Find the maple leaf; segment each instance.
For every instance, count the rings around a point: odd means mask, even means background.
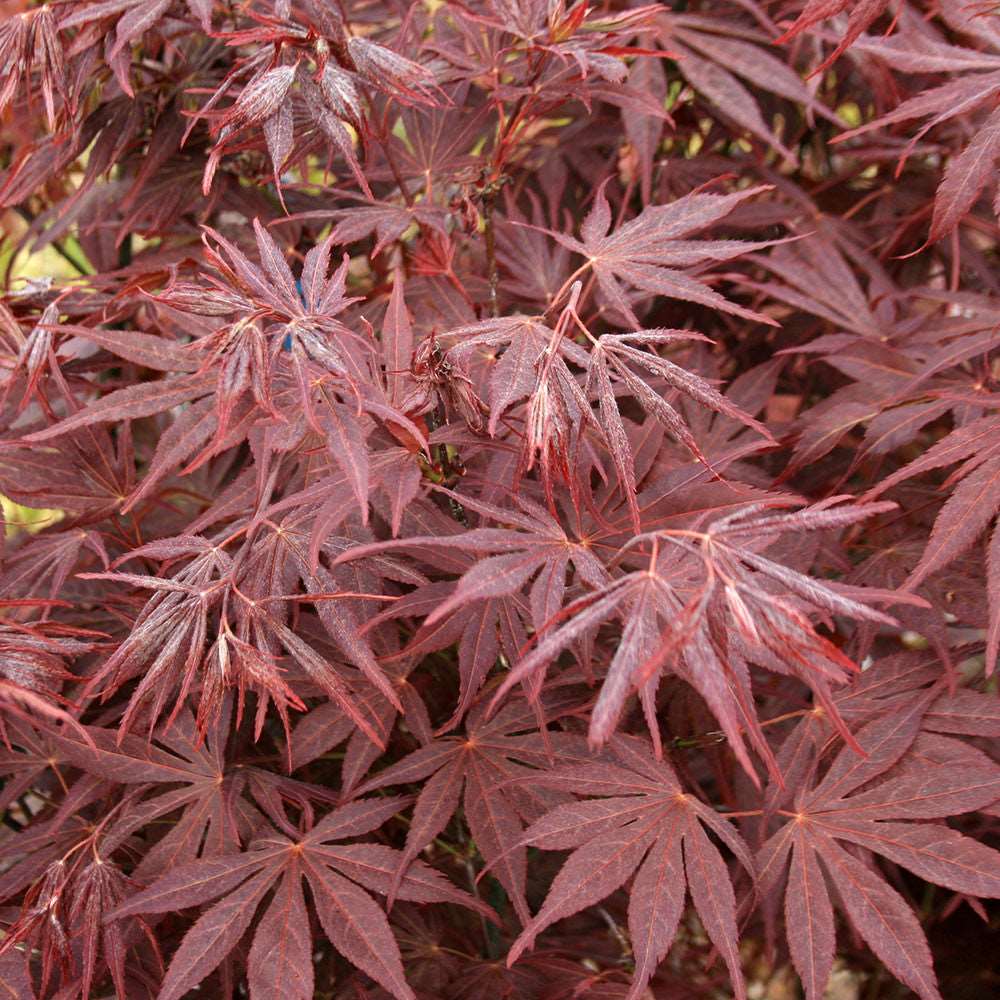
[[[473,563],[448,599],[438,603],[423,623],[429,628],[470,602],[506,597],[518,593],[529,580],[535,579],[530,596],[534,628],[542,630],[561,606],[566,587],[566,575],[571,563],[577,574],[591,586],[602,586],[608,579],[604,566],[586,545],[570,538],[557,519],[540,506],[523,497],[516,498],[517,510],[506,509],[440,488],[441,492],[466,505],[469,509],[511,528],[480,528],[447,536],[447,545],[459,550],[488,556]],[[367,558],[382,551],[433,548],[441,546],[440,536],[424,535],[351,547],[338,556],[337,564]]]
[[[856,246],[850,229],[823,221],[819,227],[825,239],[776,248],[757,262],[783,282],[745,283],[836,329],[782,353],[817,356],[851,380],[802,413],[795,423],[795,452],[782,477],[787,479],[816,462],[860,428],[865,427],[865,438],[851,462],[852,473],[876,456],[882,457],[917,437],[928,424],[946,414],[964,424],[966,404],[990,398],[969,361],[992,347],[996,319],[991,302],[969,294],[957,295],[924,289],[912,297],[901,290],[876,259]]]
[[[641,516],[637,502],[633,457],[616,399],[617,394],[610,377],[613,372],[621,388],[635,398],[642,408],[661,423],[702,462],[706,461],[691,432],[675,409],[643,378],[636,375],[632,366],[641,368],[664,382],[671,388],[710,409],[735,419],[754,429],[770,443],[774,440],[767,428],[736,406],[703,378],[654,353],[653,348],[683,339],[695,339],[700,335],[674,330],[644,330],[637,333],[600,336],[590,354],[587,379],[587,390],[597,395],[601,426],[621,481],[630,510],[635,531],[641,531]]]
[[[816,237],[774,247],[768,253],[755,256],[753,260],[770,274],[766,285],[746,279],[746,284],[800,311],[826,321],[836,329],[835,339],[823,338],[818,343],[832,350],[849,342],[843,335],[852,335],[860,341],[884,338],[886,325],[892,327],[893,340],[903,339],[896,331],[898,289],[877,259],[859,247],[852,231],[837,220],[819,219],[808,222]],[[810,342],[797,349],[812,351],[816,345]]]
[[[743,994],[738,960],[779,943],[818,1000],[830,962],[895,971],[930,999],[962,988],[940,957],[940,987],[904,889],[915,888],[927,926],[995,892],[999,711],[990,673],[1000,652],[1000,545],[997,522],[997,231],[989,206],[997,157],[1000,30],[988,0],[819,0],[604,4],[543,0],[339,4],[266,0],[215,9],[213,0],[6,0],[0,26],[0,205],[4,209],[0,314],[0,776],[0,991],[14,1000],[153,1000],[187,993],[301,1000],[638,1000]],[[731,823],[762,852],[762,880]],[[921,226],[933,242],[902,258]]]
[[[857,855],[856,849],[879,854],[930,882],[973,896],[1000,897],[999,853],[938,822],[922,822],[990,806],[1000,795],[1000,769],[986,757],[976,766],[946,762],[930,766],[922,760],[907,761],[905,756],[916,740],[931,691],[862,726],[855,734],[864,757],[845,745],[833,759],[823,776],[811,785],[800,786],[790,807],[777,812],[785,821],[763,846],[758,860],[762,890],[771,893],[785,880],[785,926],[792,958],[810,1000],[823,997],[836,949],[832,896],[860,935],[893,974],[925,1000],[940,1000],[925,936],[912,910],[895,889]]]
[[[394,603],[369,622],[366,628],[381,627],[387,622],[411,617],[418,622],[409,641],[392,659],[405,662],[414,656],[424,656],[436,651],[445,650],[457,642],[459,693],[452,715],[438,730],[444,732],[456,727],[466,714],[501,654],[512,657],[526,640],[525,621],[529,612],[520,595],[484,599],[467,615],[454,613],[430,625],[426,625],[426,616],[452,595],[454,588],[450,583],[433,582],[417,588]],[[462,565],[472,565],[474,557],[462,559]]]
[[[397,204],[393,202],[368,202],[341,209],[312,211],[290,216],[288,221],[303,219],[331,219],[337,222],[330,234],[332,242],[339,245],[351,244],[370,236],[374,236],[375,242],[370,254],[373,258],[401,237],[414,223],[445,234],[445,212],[433,206]]]
[[[547,770],[536,781],[542,787],[571,787],[576,794],[596,797],[560,805],[530,825],[517,843],[549,850],[572,850],[537,914],[527,924],[507,956],[511,965],[548,926],[604,899],[631,879],[628,925],[636,965],[628,1000],[637,1000],[669,950],[678,928],[687,889],[709,937],[727,964],[736,997],[747,997],[739,956],[735,895],[727,865],[705,828],[717,836],[752,875],[754,868],[752,855],[735,830],[712,809],[684,792],[670,764],[652,757],[649,745],[633,737],[615,736],[608,747],[612,761]]]
[[[170,376],[157,381],[124,387],[110,392],[84,409],[47,428],[26,435],[22,440],[28,443],[46,441],[98,423],[137,419],[165,412],[206,395],[211,391],[212,376],[205,374]]]
[[[68,790],[64,803],[49,821],[7,840],[4,849],[19,860],[16,874],[8,871],[0,884],[0,898],[6,899],[19,890],[25,889],[20,909],[0,944],[0,958],[15,954],[27,943],[29,953],[40,955],[41,996],[48,995],[48,988],[58,970],[62,996],[88,998],[92,987],[110,973],[118,1000],[125,999],[125,954],[142,941],[134,921],[119,928],[102,928],[101,914],[119,902],[132,884],[112,858],[118,841],[104,839],[103,832],[127,803],[124,799],[105,811],[100,821],[91,822],[78,814],[91,808],[99,798],[100,784],[84,777]],[[54,743],[50,748],[50,763],[54,765],[60,753]],[[30,983],[30,971],[26,969],[26,979]],[[33,988],[24,995],[34,996]]]
[[[457,642],[460,689],[456,710],[440,731],[447,731],[461,720],[501,653],[508,663],[517,663],[527,646],[529,628],[542,632],[563,618],[562,601],[571,588],[600,588],[613,582],[599,552],[620,533],[617,528],[581,519],[570,532],[560,519],[525,497],[518,497],[515,511],[439,488],[440,492],[484,518],[512,528],[479,528],[463,533],[430,505],[410,508],[406,536],[396,541],[354,546],[344,550],[337,558],[338,563],[377,558],[382,549],[413,550],[435,567],[462,576],[457,585],[438,580],[417,588],[393,603],[366,627],[374,627],[391,620],[413,616],[420,624],[398,657],[424,655]]]
[[[256,538],[251,552],[245,552],[245,573],[240,586],[252,595],[292,573],[297,575],[325,631],[343,657],[356,667],[373,686],[396,708],[402,708],[393,685],[380,668],[366,639],[361,636],[361,616],[371,612],[373,603],[358,603],[382,597],[381,583],[387,578],[420,585],[426,578],[387,559],[377,560],[373,566],[361,571],[355,567],[330,570],[309,558],[303,524],[310,520],[309,513],[298,511],[283,518],[279,527]],[[261,613],[252,601],[244,600],[240,615],[241,625],[249,627],[250,634],[261,639],[270,634],[284,643],[292,643],[290,650],[314,681],[339,687],[339,681],[320,670],[320,661],[311,657],[301,640],[285,623],[288,612]],[[322,553],[334,560],[354,540],[330,534],[319,541]],[[363,728],[367,728],[351,705],[341,703]]]
[[[68,530],[46,532],[20,539],[21,544],[6,555],[0,564],[0,592],[11,593],[18,592],[30,596],[45,596],[53,599],[62,590],[72,572],[80,563],[82,555],[89,556],[92,564],[94,555],[106,569],[109,561],[103,541],[96,531],[74,528]]]
[[[856,667],[839,649],[816,632],[800,606],[885,623],[893,620],[857,601],[866,590],[849,588],[846,592],[768,559],[756,550],[760,543],[787,531],[805,531],[845,525],[876,512],[876,508],[833,507],[835,500],[797,513],[762,516],[759,505],[750,505],[710,524],[706,531],[670,530],[635,536],[626,549],[648,540],[652,545],[644,568],[629,572],[566,605],[557,618],[564,621],[537,635],[536,646],[516,663],[499,688],[493,704],[516,684],[542,676],[562,649],[611,618],[621,616],[625,625],[591,716],[590,737],[596,746],[605,743],[615,729],[629,693],[638,689],[650,734],[658,741],[654,697],[660,671],[667,666],[699,691],[726,732],[735,753],[753,780],[757,780],[743,743],[744,730],[772,769],[774,765],[753,711],[747,661],[802,678],[839,722],[829,691],[830,683],[842,683]],[[867,595],[874,600],[894,600],[897,596],[872,589]]]
[[[531,208],[530,219],[521,211],[513,198],[506,199],[505,214],[496,216],[497,259],[505,278],[497,292],[508,294],[520,307],[527,303],[538,306],[539,313],[551,304],[569,269],[570,251],[548,238],[544,230],[546,217],[543,206],[534,192],[529,192]],[[650,61],[642,60],[635,65],[648,65]],[[550,228],[555,228],[555,220],[550,218]]]
[[[588,354],[567,335],[580,289],[574,284],[569,307],[563,310],[554,330],[537,317],[503,317],[452,329],[443,335],[446,340],[458,337],[459,343],[448,351],[448,356],[462,360],[486,350],[494,360],[498,349],[505,348],[489,379],[489,433],[495,436],[498,425],[510,408],[527,398],[526,431],[523,437],[517,478],[539,466],[549,507],[554,505],[554,484],[558,478],[573,487],[573,478],[569,473],[569,458],[575,451],[590,405],[566,361],[587,367]]]
[[[382,45],[360,36],[351,36],[347,42],[347,50],[357,72],[366,80],[390,91],[404,103],[415,102],[431,104],[435,103],[430,94],[435,85],[433,73],[427,68]]]
[[[365,84],[392,95],[399,103],[434,103],[435,76],[429,69],[370,39],[348,33],[340,15],[311,5],[296,14],[313,23],[306,27],[289,19],[290,9],[278,9],[278,19],[258,17],[263,27],[246,30],[238,27],[222,34],[231,47],[252,42],[263,43],[224,79],[194,118],[207,118],[216,143],[206,162],[202,191],[208,195],[220,160],[226,152],[240,148],[234,140],[247,129],[261,129],[272,165],[275,186],[283,202],[281,171],[296,150],[297,110],[347,163],[358,184],[370,199],[373,195],[355,153],[354,142],[345,122],[367,139],[369,113],[361,96]],[[219,112],[215,107],[243,76],[247,78],[229,107]],[[307,45],[318,34],[324,36],[322,47],[311,51]],[[308,62],[314,62],[314,72],[307,72]],[[290,55],[282,58],[282,46]]]
[[[369,722],[355,709],[345,683],[328,662],[279,618],[250,599],[236,584],[234,559],[205,538],[190,536],[174,540],[168,538],[134,550],[125,557],[193,558],[173,578],[129,573],[87,574],[90,579],[109,579],[154,592],[137,616],[133,628],[89,679],[89,689],[105,698],[135,676],[143,677],[132,693],[121,723],[121,736],[142,719],[152,731],[172,696],[175,704],[167,717],[168,726],[181,710],[200,673],[203,677],[197,723],[203,729],[219,715],[225,691],[234,686],[240,690],[240,705],[247,687],[259,697],[257,731],[259,736],[268,700],[274,701],[287,729],[287,706],[303,707],[280,675],[275,660],[283,649],[318,686],[341,704],[362,729],[378,740]],[[393,701],[396,697],[366,647],[349,634],[342,617],[331,607],[327,615],[335,634],[342,636],[362,666]],[[249,591],[253,576],[240,580]],[[230,625],[229,600],[235,625]],[[212,629],[217,635],[209,645]]]
[[[217,723],[202,737],[190,712],[181,713],[169,730],[156,732],[158,746],[130,734],[119,740],[114,733],[89,726],[85,731],[90,744],[61,737],[53,741],[63,759],[90,775],[132,789],[128,814],[109,828],[108,839],[116,844],[145,829],[165,815],[181,812],[166,834],[148,850],[133,874],[142,883],[191,860],[234,852],[249,839],[265,817],[241,793],[260,776],[254,769],[228,767],[226,755],[227,730],[233,716],[228,705]],[[328,801],[332,796],[286,778],[285,794],[297,793],[304,801]]]
[[[72,530],[82,530],[82,525],[94,523],[116,508],[135,487],[135,459],[132,435],[125,427],[113,437],[108,427],[89,425],[63,435],[46,445],[44,457],[19,440],[0,446],[0,480],[4,494],[29,507],[43,506],[67,512],[77,520]],[[89,548],[97,544],[89,534]]]
[[[77,982],[69,988],[69,995],[90,996],[92,986],[101,979],[105,971],[110,972],[118,999],[126,996],[124,965],[126,949],[125,937],[119,928],[101,927],[100,916],[119,903],[125,894],[129,882],[119,869],[105,857],[96,857],[73,865],[68,873],[62,860],[51,866],[42,882],[29,893],[21,917],[12,925],[1,947],[6,952],[27,941],[34,941],[43,954],[43,975],[42,990],[44,994],[51,966],[58,962],[62,969],[64,983],[78,977]],[[82,941],[82,961],[77,968],[70,955],[69,941],[72,937]]]
[[[588,259],[574,274],[574,279],[588,272],[593,274],[609,305],[631,324],[640,325],[623,286],[632,286],[648,296],[657,295],[692,302],[775,326],[771,319],[732,303],[685,269],[713,261],[729,260],[771,244],[734,240],[691,240],[685,238],[720,221],[742,202],[767,190],[769,186],[758,186],[731,195],[689,194],[668,205],[648,206],[634,219],[613,229],[611,211],[603,184],[597,191],[592,209],[581,224],[579,240],[554,230],[543,230],[561,245]]]
[[[508,894],[521,921],[529,919],[526,898],[526,852],[519,839],[525,826],[561,798],[557,791],[536,791],[531,784],[505,784],[518,777],[538,774],[527,766],[544,767],[560,763],[578,763],[592,759],[584,740],[569,733],[531,731],[539,724],[535,707],[515,700],[487,722],[483,702],[473,708],[466,720],[464,736],[441,736],[370,778],[356,790],[359,795],[394,785],[423,781],[392,885],[391,898],[397,897],[396,884],[408,871],[419,853],[445,828],[460,803],[476,847]]]
[[[32,726],[28,721],[9,716],[4,721],[7,745],[0,750],[0,771],[4,776],[3,788],[0,792],[0,809],[7,810],[30,788],[44,786],[47,780],[51,761],[58,759],[58,754],[54,753],[49,734]]]
[[[216,403],[218,424],[214,441],[193,466],[232,441],[225,436],[230,416],[241,396],[250,395],[257,406],[277,417],[270,390],[276,366],[296,385],[309,428],[328,434],[332,456],[352,479],[361,504],[368,498],[364,489],[367,449],[358,419],[366,412],[406,429],[423,445],[421,430],[368,388],[374,347],[369,339],[357,335],[337,317],[358,299],[346,294],[349,259],[345,254],[339,267],[329,275],[333,234],[310,248],[297,280],[271,234],[255,219],[254,230],[261,265],[252,264],[241,249],[214,231],[206,230],[206,255],[222,280],[210,278],[203,289],[193,290],[184,286],[165,292],[162,299],[182,305],[192,300],[193,311],[218,310],[221,305],[205,294],[211,287],[222,288],[237,315],[235,321],[192,343],[202,355],[201,371],[217,366]],[[337,384],[335,392],[325,385],[330,379]],[[351,410],[343,402],[344,397],[351,399]],[[317,407],[317,389],[323,406]],[[209,236],[219,250],[208,244]]]
[[[105,916],[110,923],[131,915],[170,912],[178,908],[210,904],[187,933],[173,957],[160,990],[159,1000],[178,1000],[207,977],[240,942],[270,889],[274,893],[255,928],[247,962],[251,994],[311,1000],[314,993],[313,951],[302,882],[307,881],[322,929],[337,951],[400,1000],[414,1000],[415,994],[406,982],[399,951],[384,913],[368,893],[387,893],[398,865],[399,852],[375,843],[337,843],[375,830],[400,810],[406,800],[399,798],[354,801],[333,811],[305,832],[261,833],[245,852],[200,860],[174,868]],[[494,920],[491,910],[457,888],[423,862],[413,862],[394,890],[399,898],[421,902],[457,902]]]
[[[15,386],[22,392],[17,411],[23,410],[38,393],[39,383],[46,369],[51,369],[53,362],[53,333],[49,326],[58,319],[58,309],[51,303],[44,310],[30,333],[25,338],[13,317],[9,317],[9,329],[13,335],[12,339],[18,347],[17,355],[4,382],[2,401],[5,405]]]

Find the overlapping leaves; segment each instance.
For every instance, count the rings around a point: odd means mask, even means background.
[[[516,0],[390,4],[96,0],[33,7],[11,0],[0,28],[0,204],[6,212],[0,316],[0,485],[6,520],[0,562],[0,770],[3,774],[0,987],[20,1000],[209,996],[376,998],[550,1000],[746,995],[742,963],[794,965],[813,1000],[838,958],[861,977],[877,962],[926,999],[941,995],[913,900],[925,897],[930,920],[996,894],[997,710],[990,675],[1000,642],[997,532],[982,559],[968,557],[996,517],[996,217],[986,198],[996,157],[997,14],[987,4],[822,0],[622,5]]]

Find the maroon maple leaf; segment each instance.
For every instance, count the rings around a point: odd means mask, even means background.
[[[761,849],[759,863],[762,890],[769,893],[785,882],[785,926],[792,958],[810,1000],[822,998],[832,967],[835,951],[834,898],[851,923],[886,967],[925,1000],[940,1000],[926,940],[917,919],[905,900],[867,860],[873,852],[918,874],[922,879],[973,896],[1000,897],[1000,853],[939,822],[924,822],[985,807],[1000,798],[1000,768],[986,758],[976,765],[960,761],[932,764],[906,756],[917,737],[931,691],[862,726],[855,735],[864,755],[845,745],[817,782],[799,787],[791,804],[777,812],[785,821]]]
[[[399,797],[356,801],[335,810],[306,831],[264,832],[243,852],[199,860],[167,871],[150,886],[104,916],[110,923],[131,915],[161,913],[210,903],[188,932],[172,958],[159,994],[160,1000],[179,1000],[206,978],[240,942],[269,891],[273,894],[254,930],[248,960],[248,975],[252,991],[304,1000],[314,997],[313,949],[303,887],[306,880],[324,933],[338,952],[400,1000],[416,1000],[406,980],[398,948],[385,914],[368,893],[388,894],[399,867],[400,852],[376,843],[338,843],[376,830],[407,802]],[[393,889],[398,897],[415,902],[457,902],[495,920],[492,911],[422,862],[413,861]]]
[[[760,322],[774,324],[771,319],[730,302],[704,282],[690,273],[691,269],[708,262],[729,260],[770,244],[731,240],[694,240],[686,238],[719,222],[741,203],[769,189],[763,185],[728,195],[691,193],[670,204],[646,207],[635,219],[614,227],[610,208],[603,185],[598,191],[592,209],[581,225],[579,240],[555,230],[545,230],[556,242],[587,259],[572,275],[573,280],[588,273],[593,274],[608,304],[631,324],[640,325],[625,289],[629,287],[639,290],[641,298],[658,295],[704,305]],[[564,288],[568,290],[573,281],[567,280]]]
[[[393,785],[423,782],[394,880],[402,879],[419,853],[445,828],[460,803],[478,849],[508,894],[522,922],[529,918],[526,900],[526,852],[520,838],[525,825],[562,798],[557,791],[536,790],[531,784],[508,784],[517,777],[537,774],[529,768],[589,760],[591,755],[581,737],[568,733],[531,731],[538,725],[538,710],[522,701],[514,701],[487,722],[484,703],[473,709],[466,721],[464,735],[438,737],[364,782],[356,792],[363,794]]]
[[[576,794],[596,797],[560,805],[530,825],[517,843],[549,850],[572,850],[537,914],[526,925],[507,957],[510,964],[550,925],[604,899],[630,880],[629,931],[636,965],[628,1000],[637,1000],[673,943],[688,891],[706,931],[728,966],[736,997],[747,997],[737,946],[736,898],[727,864],[705,829],[717,836],[751,874],[755,871],[752,855],[735,830],[711,808],[684,792],[670,764],[653,758],[650,745],[632,737],[616,736],[609,745],[610,760],[568,767],[559,765],[536,778],[539,787],[572,789]]]

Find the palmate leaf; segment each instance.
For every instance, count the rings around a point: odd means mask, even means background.
[[[538,393],[548,351],[559,355],[554,364],[566,361],[582,366],[587,365],[588,353],[569,338],[558,338],[541,317],[509,316],[453,328],[442,335],[443,342],[458,341],[447,353],[462,363],[480,351],[502,352],[490,375],[487,398],[490,406],[489,433],[495,435],[501,420],[515,404]]]
[[[757,778],[745,748],[745,734],[773,771],[773,761],[756,720],[748,670],[749,661],[802,679],[836,722],[840,718],[830,697],[830,685],[844,682],[857,667],[834,645],[817,633],[803,609],[890,624],[893,619],[861,603],[857,598],[885,601],[901,599],[892,593],[854,588],[844,591],[779,564],[759,554],[760,543],[785,533],[841,527],[891,507],[835,507],[835,499],[797,513],[763,516],[760,508],[752,504],[711,524],[706,532],[678,531],[639,536],[628,548],[647,539],[653,546],[643,568],[624,575],[566,605],[551,628],[539,634],[534,648],[516,663],[499,688],[494,704],[517,683],[538,683],[561,650],[616,617],[625,622],[622,637],[611,660],[590,720],[590,741],[600,746],[614,733],[628,695],[638,690],[651,735],[658,740],[654,701],[656,686],[661,670],[673,671],[698,690],[719,722],[744,768],[756,782]]]
[[[459,684],[458,700],[450,719],[439,727],[443,733],[458,724],[470,707],[501,652],[512,659],[527,639],[526,627],[532,615],[554,613],[564,591],[566,569],[570,561],[559,529],[553,532],[553,520],[542,510],[540,520],[535,520],[539,508],[533,504],[513,514],[513,522],[539,530],[538,551],[524,553],[524,558],[553,556],[548,568],[543,566],[539,578],[548,577],[547,584],[538,583],[538,603],[530,605],[517,593],[486,598],[475,603],[472,613],[464,614],[462,601],[455,602],[449,614],[437,616],[432,624],[427,620],[453,592],[454,585],[445,581],[423,582],[365,623],[364,634],[385,628],[386,623],[410,618],[419,624],[408,643],[393,658],[405,662],[457,644]],[[515,531],[506,536],[497,528],[480,537],[479,533],[455,534],[455,523],[426,500],[409,503],[402,518],[406,543],[397,547],[418,552],[431,566],[460,574],[473,567],[478,557],[488,552],[509,550],[522,544],[530,548],[530,541]],[[344,572],[337,564],[345,563],[376,568],[383,562],[395,562],[380,552],[385,543],[356,546],[345,540],[337,553],[333,571]],[[443,550],[436,542],[437,532],[457,542]],[[480,511],[498,513],[494,506],[475,502]],[[601,573],[600,564],[592,558],[586,564]],[[504,511],[499,520],[511,523]]]
[[[368,110],[361,96],[364,84],[391,94],[400,104],[419,103],[433,105],[434,74],[425,67],[368,38],[348,34],[339,16],[312,7],[295,12],[310,26],[290,22],[288,9],[275,11],[279,18],[270,28],[244,30],[238,27],[222,35],[232,45],[255,41],[259,43],[289,41],[300,42],[312,31],[331,39],[318,59],[314,72],[307,72],[300,59],[281,62],[281,45],[274,46],[274,59],[264,59],[269,47],[262,43],[251,55],[241,60],[238,72],[229,73],[195,117],[208,119],[212,135],[218,139],[207,160],[202,185],[207,196],[224,153],[241,148],[234,140],[247,141],[244,132],[260,130],[272,164],[275,186],[281,198],[281,171],[296,148],[297,133],[303,128],[298,118],[304,117],[335,153],[341,153],[364,195],[373,198],[366,176],[361,169],[346,122],[358,132],[367,133]],[[233,93],[238,81],[241,85],[232,104],[220,111],[214,110],[223,97]]]
[[[368,893],[387,894],[398,865],[398,852],[374,843],[336,843],[376,830],[406,803],[400,797],[354,802],[333,811],[306,832],[290,837],[276,832],[259,836],[246,852],[205,859],[172,869],[105,917],[110,922],[132,915],[170,912],[181,907],[208,906],[187,933],[173,957],[160,991],[159,1000],[179,1000],[206,978],[240,942],[269,891],[274,891],[253,933],[248,967],[250,996],[264,1000],[280,981],[282,995],[307,1000],[313,997],[312,943],[304,908],[302,880],[306,880],[326,937],[349,962],[363,970],[398,1000],[416,1000],[406,980],[398,948],[385,915]],[[412,862],[395,887],[397,898],[422,902],[453,902],[470,908],[493,920],[493,912],[422,862]]]
[[[601,428],[620,478],[636,532],[642,531],[641,518],[636,498],[636,485],[632,451],[617,404],[615,387],[610,377],[613,372],[622,393],[630,394],[648,414],[657,420],[698,459],[708,464],[692,433],[678,413],[647,380],[648,375],[710,410],[724,414],[754,429],[768,442],[773,443],[774,439],[765,427],[718,391],[706,380],[655,353],[654,348],[684,339],[696,339],[698,335],[676,330],[645,330],[630,334],[605,334],[597,342],[590,354],[586,389],[597,396]],[[635,368],[641,368],[647,377],[636,375]]]
[[[708,262],[729,260],[772,244],[727,240],[693,240],[688,237],[717,223],[744,201],[770,189],[766,186],[755,187],[729,195],[689,194],[669,204],[646,207],[636,218],[612,230],[611,210],[603,186],[598,189],[592,209],[580,226],[580,240],[554,230],[544,230],[559,244],[587,259],[575,274],[593,273],[608,304],[631,324],[641,325],[625,293],[626,286],[638,289],[648,297],[656,295],[693,302],[759,322],[775,325],[772,319],[732,303],[705,283],[685,270]]]
[[[60,693],[65,682],[74,678],[69,669],[70,662],[93,648],[94,640],[102,638],[101,634],[89,629],[76,628],[42,620],[27,623],[0,615],[0,739],[6,743],[9,738],[4,717],[11,717],[40,728],[63,726],[87,739],[86,732],[72,713],[62,706],[73,706]],[[39,599],[0,599],[0,609],[8,609],[15,614],[26,609],[41,609],[47,612],[56,602]]]
[[[395,886],[420,852],[444,829],[461,802],[465,817],[478,849],[509,896],[520,919],[525,922],[530,918],[526,900],[527,857],[520,839],[526,822],[531,822],[556,803],[567,798],[557,790],[507,783],[531,773],[526,765],[583,764],[592,758],[584,740],[574,734],[537,732],[538,710],[522,701],[514,700],[492,719],[485,720],[485,704],[476,705],[466,721],[465,735],[440,737],[370,778],[357,789],[359,795],[394,785],[422,782],[405,846],[394,874],[392,896],[396,895]],[[545,706],[542,710],[549,717],[558,714],[558,706]]]
[[[90,727],[83,732],[90,742],[53,737],[53,743],[63,759],[86,773],[114,784],[127,786],[131,800],[127,814],[110,826],[107,842],[117,844],[138,833],[150,834],[167,814],[176,817],[165,834],[150,846],[133,874],[145,882],[192,860],[234,853],[250,840],[255,829],[269,816],[279,823],[283,814],[273,811],[267,790],[277,791],[284,799],[310,809],[314,803],[328,804],[337,798],[330,791],[256,768],[233,766],[227,755],[226,739],[234,715],[228,701],[218,722],[205,734],[199,733],[193,715],[183,712],[169,729],[156,732],[158,746],[129,735],[118,741],[112,732]]]
[[[321,606],[320,616],[345,654],[398,706],[398,699],[366,644],[356,636],[351,612],[336,607],[337,585],[323,570],[309,571],[304,537],[298,547],[290,518],[287,533],[271,532],[253,553],[265,568],[245,559],[245,573],[236,585],[233,558],[201,535],[161,540],[128,552],[122,559],[142,557],[174,561],[191,556],[195,557],[172,577],[125,573],[85,574],[90,579],[110,580],[153,592],[136,617],[132,629],[89,678],[89,689],[106,698],[137,676],[142,677],[132,691],[119,728],[121,736],[138,724],[145,724],[149,733],[164,716],[168,725],[183,711],[189,692],[199,691],[197,722],[202,731],[219,716],[227,690],[237,688],[241,705],[248,689],[258,695],[258,736],[270,699],[287,727],[287,707],[302,709],[302,703],[283,678],[276,659],[286,653],[317,686],[336,702],[375,743],[381,739],[357,707],[348,685],[329,662],[284,622],[280,610],[274,612],[246,597],[245,591],[260,587],[270,572],[277,579],[292,559]]]
[[[961,760],[930,763],[915,754],[911,762],[906,756],[920,734],[921,722],[934,690],[861,727],[855,735],[866,756],[844,746],[817,782],[799,789],[788,809],[778,811],[784,822],[763,847],[758,860],[763,890],[771,893],[785,880],[785,927],[792,958],[810,1000],[822,998],[832,968],[835,946],[832,900],[836,900],[856,930],[889,970],[925,1000],[940,999],[925,937],[909,905],[873,867],[858,858],[857,849],[881,855],[926,880],[971,896],[1000,897],[1000,853],[938,822],[922,822],[986,807],[1000,798],[1000,768],[985,756],[974,764]]]
[[[113,391],[79,412],[43,430],[34,432],[23,440],[30,442],[48,440],[97,423],[122,421],[145,417],[164,412],[205,395],[211,391],[212,376],[205,374],[175,376],[153,382],[130,386]]]
[[[509,597],[489,598],[477,603],[467,612],[455,612],[429,626],[424,621],[396,657],[403,661],[457,645],[459,688],[457,703],[449,719],[437,728],[444,733],[458,725],[465,716],[496,663],[499,655],[514,656],[527,639],[525,626],[528,613],[526,603],[518,594]],[[417,620],[435,611],[453,594],[454,588],[451,583],[435,582],[418,588],[394,603],[368,623],[371,627],[380,626],[389,621],[412,617]],[[553,582],[551,589],[558,590],[558,583]]]
[[[593,587],[603,586],[609,579],[605,568],[583,540],[574,539],[550,513],[525,498],[517,500],[517,509],[503,508],[442,489],[445,494],[485,517],[511,527],[503,528],[480,528],[447,536],[446,546],[476,555],[478,559],[461,578],[453,593],[443,603],[438,597],[424,624],[429,628],[471,602],[510,596],[519,592],[534,578],[529,597],[534,627],[542,630],[561,607],[566,587],[566,576],[571,566],[580,578]],[[441,536],[427,535],[351,547],[337,557],[337,563],[352,562],[389,550],[436,549],[442,545]]]
[[[576,794],[595,797],[558,806],[529,826],[518,843],[548,850],[572,850],[536,916],[526,925],[507,957],[512,964],[548,926],[604,899],[633,877],[627,921],[636,965],[628,1000],[637,1000],[673,943],[688,892],[708,935],[727,965],[736,998],[746,998],[746,988],[739,960],[735,894],[726,862],[705,829],[721,840],[752,876],[754,869],[752,855],[735,830],[713,810],[684,792],[671,766],[652,757],[650,745],[633,737],[616,736],[608,746],[610,760],[573,767],[559,766],[523,781],[551,788],[572,788]]]

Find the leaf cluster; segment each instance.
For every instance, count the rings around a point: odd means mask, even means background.
[[[0,6],[0,487],[6,520],[0,555],[0,992],[22,1000],[232,1000],[649,1000],[761,995],[783,976],[818,1000],[839,968],[870,996],[959,996],[966,919],[995,931],[1000,890],[1000,725],[995,668],[1000,651],[1000,412],[997,158],[1000,154],[1000,13],[967,0],[810,0],[644,3],[634,0],[247,0],[10,0]],[[967,973],[982,997],[997,991],[986,965]]]

